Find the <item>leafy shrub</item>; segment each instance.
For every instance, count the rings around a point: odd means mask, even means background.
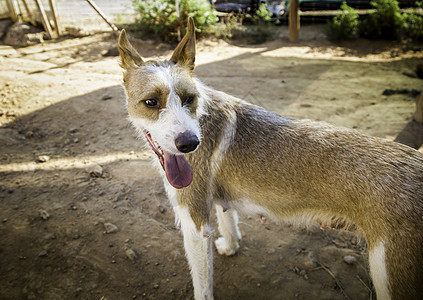
[[[244,32],[244,36],[250,39],[251,43],[255,44],[259,44],[264,42],[270,38],[273,37],[274,33],[273,26],[270,21],[271,21],[271,14],[266,8],[265,4],[263,2],[252,17],[252,19],[254,26],[247,27]]]
[[[423,40],[423,17],[419,14],[412,13],[410,14],[405,15],[405,26],[404,31],[406,36],[417,40]]]
[[[246,29],[243,25],[244,15],[242,14],[236,14],[230,13],[220,19],[219,23],[217,23],[214,29],[214,33],[217,38],[221,38],[227,40],[241,38],[244,33]]]
[[[420,14],[415,11],[417,10],[412,10],[410,14],[405,14],[404,18],[405,24],[405,35],[413,39],[419,40],[423,40],[423,16]],[[422,7],[423,5],[423,1],[419,2],[415,2],[417,7]]]
[[[405,26],[405,19],[403,14],[402,14],[398,4],[398,1],[394,0],[375,0],[371,1],[371,5],[375,8],[375,11],[369,14],[364,20],[360,29],[362,36],[371,38],[400,39],[404,30]]]
[[[210,32],[211,28],[215,25],[218,20],[208,0],[179,0],[179,8],[180,18],[178,18],[176,9],[175,0],[132,0],[135,8],[139,14],[139,18],[137,19],[138,29],[143,35],[153,35],[167,41],[172,41],[176,40],[178,30],[185,29],[188,17],[191,16],[194,20],[198,33],[205,33]]]
[[[397,0],[373,0],[370,4],[376,9],[361,20],[355,10],[343,3],[341,7],[341,12],[328,25],[327,35],[331,39],[337,40],[354,38],[359,36],[367,38],[400,39],[407,37],[414,39],[423,39],[423,16],[413,9],[410,13],[402,13]],[[422,5],[423,2],[416,2],[417,6]]]
[[[343,2],[340,8],[340,12],[334,17],[332,21],[328,23],[327,34],[328,38],[333,40],[350,39],[358,37],[359,27],[359,17],[357,12],[352,8],[347,5],[346,2]]]

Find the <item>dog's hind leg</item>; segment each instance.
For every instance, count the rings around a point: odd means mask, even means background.
[[[238,216],[236,210],[230,209],[224,210],[220,205],[216,205],[216,213],[218,222],[218,226],[221,236],[215,241],[215,245],[217,250],[219,254],[229,256],[234,255],[239,248],[239,243],[241,236],[238,226]]]
[[[183,234],[185,250],[191,272],[194,289],[194,296],[196,300],[203,299],[213,299],[213,262],[212,241],[211,237],[212,231],[211,227],[203,227],[199,233],[191,217],[187,207],[178,206],[174,208],[175,213],[179,219],[181,228]]]

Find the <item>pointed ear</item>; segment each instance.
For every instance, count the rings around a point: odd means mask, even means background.
[[[127,69],[131,67],[140,66],[143,62],[143,61],[141,57],[137,51],[133,47],[128,40],[126,33],[127,32],[123,29],[120,34],[118,44],[118,48],[120,56],[121,62],[120,64],[122,68]]]
[[[195,66],[196,44],[195,41],[195,27],[193,19],[190,16],[188,19],[188,24],[187,31],[184,37],[175,49],[171,58],[171,60],[178,64],[188,67],[191,70],[193,70]]]

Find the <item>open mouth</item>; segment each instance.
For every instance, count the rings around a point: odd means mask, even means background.
[[[193,177],[193,172],[191,167],[183,155],[177,155],[171,154],[164,150],[159,146],[155,143],[150,133],[145,129],[143,132],[148,143],[157,156],[166,174],[167,179],[171,185],[175,188],[180,189],[186,187],[192,183]]]

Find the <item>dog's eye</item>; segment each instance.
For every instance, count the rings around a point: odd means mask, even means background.
[[[145,100],[144,102],[146,106],[151,107],[156,107],[158,105],[158,101],[155,99],[147,99],[149,100]]]
[[[189,105],[193,103],[195,98],[194,96],[187,96],[183,102],[184,105]]]

